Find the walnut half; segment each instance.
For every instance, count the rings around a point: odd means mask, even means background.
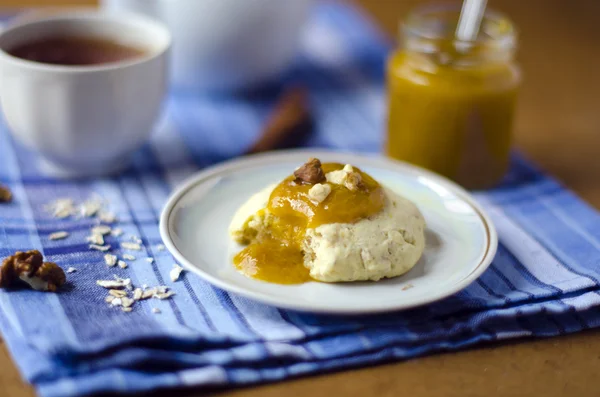
[[[313,184],[320,183],[326,180],[326,178],[319,159],[311,158],[293,173],[296,178],[296,182],[304,184]]]
[[[11,201],[12,199],[12,194],[10,190],[6,186],[0,185],[0,203],[7,203]]]
[[[4,260],[0,269],[0,288],[15,288],[25,283],[34,289],[38,290],[54,292],[66,282],[66,276],[63,270],[57,264],[50,262],[43,262],[43,256],[39,251],[35,250],[24,252],[17,252]]]

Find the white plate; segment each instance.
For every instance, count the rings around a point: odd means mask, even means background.
[[[171,196],[161,215],[160,232],[166,246],[183,266],[214,285],[230,292],[275,306],[305,311],[336,313],[372,313],[410,308],[435,301],[460,291],[476,279],[489,265],[497,249],[497,235],[489,218],[469,194],[455,184],[435,174],[410,165],[382,158],[343,153],[294,150],[253,156],[227,162],[200,172],[188,180]],[[425,252],[416,266],[404,276],[380,281],[332,284],[313,282],[296,285],[279,285],[251,279],[239,273],[232,264],[232,256],[243,247],[229,241],[228,225],[237,208],[245,202],[251,195],[267,185],[281,180],[310,157],[317,157],[324,162],[350,163],[359,167],[383,184],[416,203],[423,214],[427,223]]]

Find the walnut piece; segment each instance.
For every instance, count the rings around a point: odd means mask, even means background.
[[[293,173],[296,178],[296,182],[304,184],[314,184],[322,182],[326,180],[325,175],[321,166],[320,160],[315,158],[311,158]]]
[[[37,272],[35,273],[34,278],[38,278],[42,281],[46,283],[45,291],[56,292],[66,281],[66,276],[63,270],[56,263],[52,262],[44,262],[39,268]]]
[[[362,178],[360,174],[357,172],[353,171],[349,173],[348,173],[345,180],[344,185],[345,187],[351,191],[355,191],[360,189],[363,185],[362,182]]]
[[[0,288],[13,288],[26,283],[32,288],[38,290],[54,292],[66,282],[66,276],[64,272],[56,263],[48,262],[43,262],[43,256],[39,251],[35,250],[24,252],[17,252],[3,261],[0,271]]]
[[[32,276],[42,264],[43,260],[42,254],[37,249],[25,252],[17,252],[13,255],[4,259],[0,272],[0,288],[11,288],[19,285],[19,278],[20,274],[24,274],[28,276]]]
[[[354,170],[354,169],[350,164],[346,164],[342,170],[333,171],[328,173],[326,176],[327,181],[334,184],[342,185],[351,191],[355,191],[360,189],[364,187],[363,181],[360,173]]]
[[[12,201],[12,192],[10,191],[8,187],[0,185],[0,203],[6,203]]]
[[[309,189],[308,193],[308,197],[313,201],[317,203],[317,204],[323,202],[328,196],[331,192],[331,186],[328,184],[324,184],[318,183]]]

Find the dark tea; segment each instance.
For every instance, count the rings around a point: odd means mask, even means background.
[[[49,64],[78,66],[87,65],[95,65],[109,63],[137,58],[143,56],[146,52],[145,50],[107,39],[94,37],[78,36],[63,36],[59,37],[49,37],[22,44],[7,51],[10,55],[31,61]]]

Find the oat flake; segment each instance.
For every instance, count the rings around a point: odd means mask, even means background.
[[[126,285],[123,280],[98,280],[97,279],[96,284],[104,288],[111,289],[121,289],[126,287]]]
[[[111,289],[110,291],[109,289],[109,294],[115,297],[119,297],[120,298],[126,296],[127,296],[127,292],[123,290]]]
[[[122,258],[125,260],[133,261],[136,260],[136,257],[132,255],[128,254],[124,254],[123,256],[122,254]]]
[[[123,242],[120,244],[121,248],[129,250],[139,251],[141,250],[141,246],[139,244],[130,242]]]
[[[104,252],[110,250],[111,246],[109,245],[104,245],[90,244],[89,247],[91,249]]]
[[[98,225],[100,226],[96,226],[91,229],[91,233],[94,234],[104,235],[111,234],[112,231],[110,227],[106,225]]]
[[[176,294],[172,291],[168,291],[163,293],[158,293],[153,296],[155,298],[162,300],[167,299]]]
[[[67,238],[69,235],[69,233],[65,231],[59,231],[52,233],[49,235],[49,239],[52,240],[59,240]]]
[[[128,264],[122,260],[118,260],[117,264],[120,268],[125,269],[128,267]]]

